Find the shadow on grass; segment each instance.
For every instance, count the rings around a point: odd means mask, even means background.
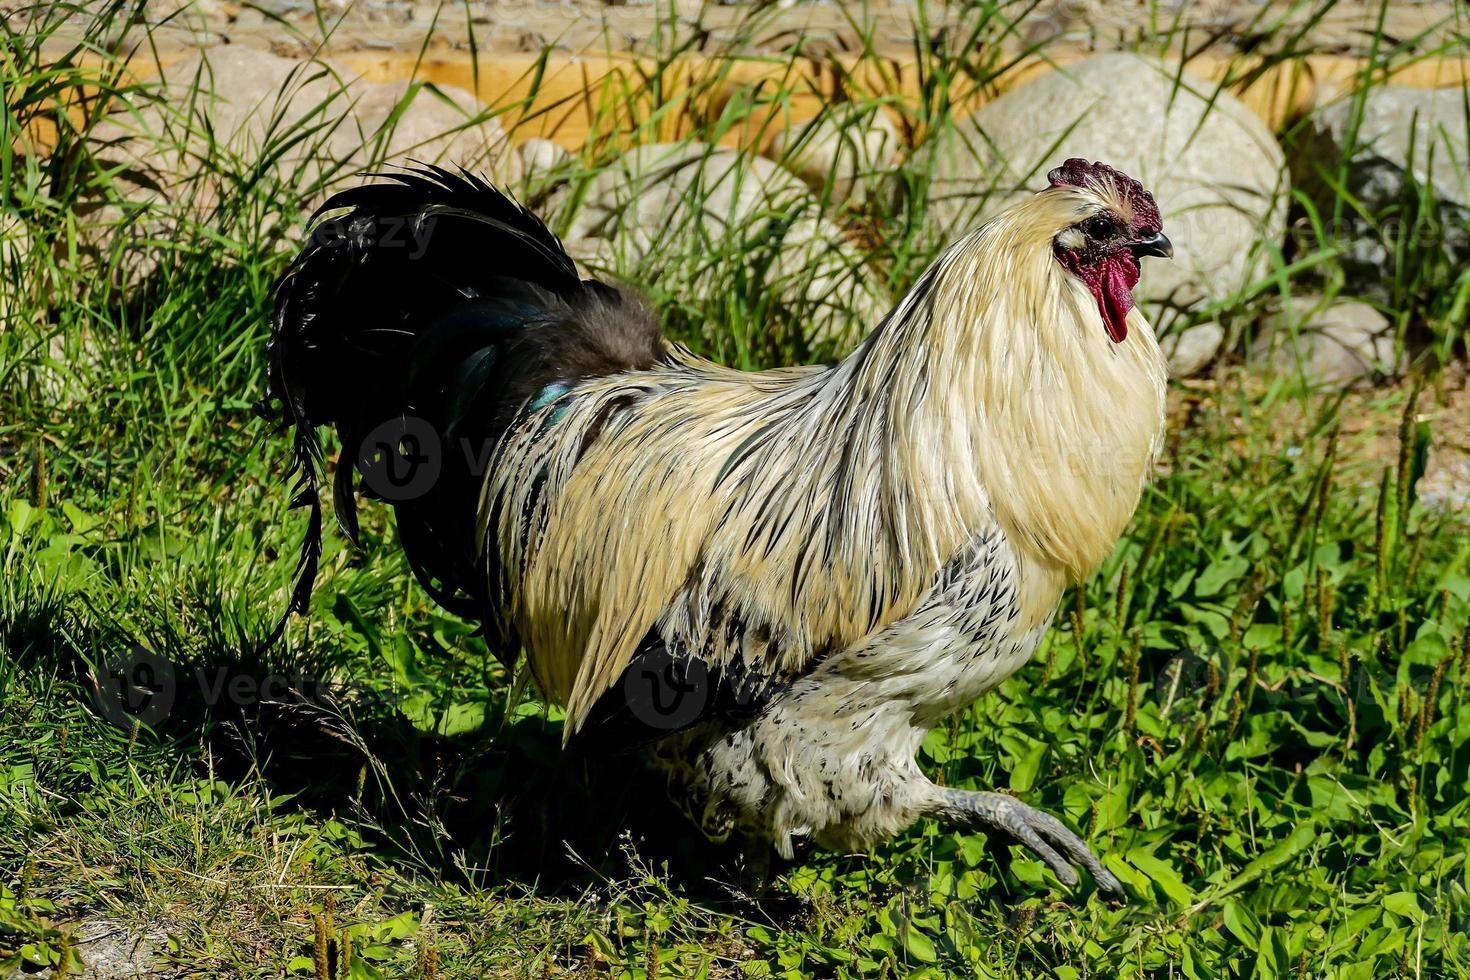
[[[129,742],[162,759],[181,759],[234,784],[261,777],[286,810],[305,810],[319,820],[338,819],[360,833],[379,858],[437,880],[481,888],[512,884],[545,897],[574,898],[604,880],[621,881],[653,868],[694,902],[765,919],[783,919],[801,911],[801,899],[762,889],[735,844],[710,844],[668,798],[663,777],[634,752],[562,751],[560,724],[535,715],[502,716],[503,692],[497,692],[481,727],[453,738],[423,732],[387,700],[313,680],[314,659],[218,636],[193,648],[203,651],[179,663],[152,656],[102,617],[83,616],[61,601],[37,599],[0,617],[0,639],[11,656],[8,670],[55,674],[91,717],[130,732]]]

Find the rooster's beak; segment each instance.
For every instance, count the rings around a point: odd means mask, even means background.
[[[1172,258],[1173,254],[1172,242],[1160,232],[1154,232],[1147,237],[1131,242],[1128,246],[1135,256],[1154,256]]]

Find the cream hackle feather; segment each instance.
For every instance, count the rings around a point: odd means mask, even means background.
[[[496,535],[511,612],[544,695],[566,706],[568,738],[618,678],[651,630],[718,665],[796,676],[822,653],[842,648],[909,612],[958,548],[998,524],[1020,553],[1021,629],[1046,622],[1067,582],[1089,575],[1109,553],[1132,513],[1161,442],[1166,367],[1149,324],[1135,307],[1123,343],[1109,340],[1094,298],[1052,255],[1055,236],[1094,213],[1126,206],[1116,189],[1104,183],[1050,188],[1022,201],[947,249],[870,336],[837,366],[741,373],[674,349],[666,366],[591,379],[529,415],[507,433],[500,462],[488,475],[480,508],[481,533]]]

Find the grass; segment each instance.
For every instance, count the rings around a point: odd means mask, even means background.
[[[1109,564],[1068,602],[1049,640],[1030,666],[926,740],[920,762],[948,785],[1007,787],[1083,829],[1130,891],[1124,907],[1061,889],[1038,862],[926,824],[865,855],[807,853],[754,895],[734,853],[699,843],[633,759],[617,770],[559,752],[558,715],[411,582],[381,507],[364,509],[360,551],[330,540],[311,617],[293,621],[282,645],[262,646],[282,610],[301,524],[282,479],[288,450],[250,411],[261,392],[269,290],[301,229],[294,203],[319,194],[322,167],[262,164],[326,138],[313,124],[285,125],[249,158],[194,132],[186,137],[199,179],[170,201],[128,202],[118,168],[90,137],[120,105],[153,106],[183,134],[191,115],[117,68],[120,10],[93,18],[85,44],[68,54],[40,53],[54,20],[5,34],[0,216],[0,285],[0,965],[73,976],[81,926],[101,919],[149,933],[179,976],[558,976],[1454,976],[1470,974],[1465,823],[1470,802],[1470,542],[1463,519],[1425,510],[1414,491],[1464,336],[1463,272],[1400,249],[1388,298],[1411,352],[1430,351],[1411,383],[1343,399],[1230,369],[1177,390],[1167,463]],[[623,260],[621,271],[646,282],[676,336],[745,367],[825,356],[799,329],[811,314],[807,290],[773,291],[743,242]],[[872,195],[856,214],[820,208],[862,245],[866,273],[896,294],[930,261],[939,242],[924,222],[926,173],[899,165],[896,196]],[[895,108],[917,152],[952,128],[949,93],[989,84],[1004,63],[962,57],[1010,34],[1005,8],[982,8],[951,47],[919,41],[925,100]],[[569,221],[579,189],[676,114],[704,120],[708,136],[759,117],[754,93],[728,115],[698,112],[713,80],[672,97],[611,102],[599,137],[556,178]],[[1329,208],[1303,193],[1294,214],[1323,234],[1293,236],[1260,283],[1220,308],[1250,321],[1274,292],[1344,287]],[[147,726],[109,721],[97,695],[142,647],[167,657],[169,710]],[[117,207],[106,220],[141,234],[157,261],[141,286],[126,279],[139,239],[94,231],[99,202]],[[56,151],[26,152],[34,133],[50,127]]]

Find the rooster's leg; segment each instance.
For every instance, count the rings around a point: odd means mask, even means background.
[[[1087,869],[1100,889],[1119,896],[1123,895],[1122,883],[1106,869],[1083,841],[1054,816],[1026,805],[1016,798],[1000,793],[937,788],[937,795],[929,815],[946,822],[969,828],[1002,832],[1027,847],[1045,862],[1066,886],[1075,886],[1077,879],[1073,864]]]

